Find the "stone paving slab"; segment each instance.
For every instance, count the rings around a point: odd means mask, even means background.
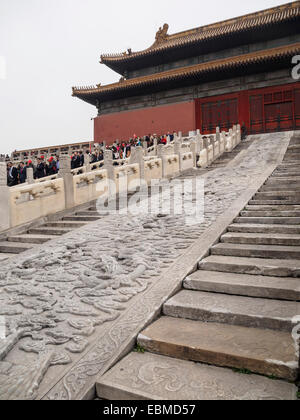
[[[221,242],[228,243],[238,243],[264,245],[280,245],[293,246],[293,245],[300,246],[300,234],[296,234],[262,233],[251,233],[247,232],[247,233],[230,232],[222,236]]]
[[[273,258],[273,259],[277,258],[281,260],[286,259],[298,259],[300,262],[300,246],[286,246],[274,245],[242,244],[220,243],[211,248],[211,255],[235,256],[239,257],[260,258],[269,259]]]
[[[200,269],[235,273],[267,276],[284,277],[300,277],[300,260],[269,259],[261,258],[233,257],[213,255],[206,258],[200,262],[199,267]]]
[[[228,229],[229,232],[259,233],[286,234],[300,234],[300,226],[298,225],[288,225],[280,226],[282,225],[252,224],[241,223],[239,224],[236,223],[229,226]]]
[[[182,290],[164,304],[163,311],[164,315],[177,318],[183,318],[207,322],[212,322],[227,323],[233,325],[272,329],[282,331],[291,332],[297,322],[296,318],[300,313],[300,303],[274,300],[258,298],[254,299],[250,297],[235,296],[205,292],[201,292],[186,290]]]
[[[251,328],[223,324],[202,322],[166,317],[162,317],[141,333],[138,337],[138,344],[147,351],[153,353],[175,358],[210,364],[216,366],[246,369],[252,372],[292,381],[296,381],[299,371],[298,367],[299,363],[294,341],[290,333],[263,329]]]
[[[300,301],[300,278],[296,279],[288,277],[284,278],[264,276],[258,276],[246,274],[226,273],[222,272],[198,270],[186,278],[184,284],[185,289],[229,294],[274,299],[278,299],[296,301]]]
[[[281,381],[276,381],[256,375],[249,375],[237,374],[229,369],[221,368],[185,361],[177,360],[167,357],[147,353],[143,354],[131,353],[109,372],[97,381],[97,393],[99,397],[110,400],[189,400],[193,401],[202,400],[295,400],[297,389],[294,385]]]
[[[55,239],[55,235],[42,235],[24,234],[19,234],[21,235],[17,235],[8,237],[8,242],[27,243],[37,244],[41,244],[51,240]]]

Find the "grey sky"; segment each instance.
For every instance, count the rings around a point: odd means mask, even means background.
[[[0,153],[9,152],[18,149],[92,140],[93,136],[93,124],[91,120],[96,114],[95,108],[71,96],[71,87],[76,85],[107,84],[118,80],[120,76],[99,63],[100,53],[118,53],[130,48],[134,51],[148,48],[154,41],[156,30],[166,22],[170,25],[169,34],[282,4],[284,0],[252,0],[248,2],[239,0],[216,1],[184,0],[152,0],[148,1],[134,0],[121,1],[113,0],[104,1],[96,0],[0,0]],[[6,60],[6,79],[3,80],[3,69],[1,56]]]

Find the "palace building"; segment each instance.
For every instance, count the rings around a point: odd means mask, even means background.
[[[300,54],[300,0],[263,11],[170,35],[167,23],[157,32],[154,44],[143,51],[135,52],[131,50],[115,55],[101,55],[101,62],[122,76],[117,83],[85,87],[73,88],[73,95],[97,108],[98,114],[94,121],[94,141],[98,142],[128,139],[135,134],[141,136],[151,133],[163,134],[173,131],[181,131],[185,133],[199,129],[204,134],[214,132],[216,126],[226,130],[239,122],[249,134],[287,130],[300,129],[300,69],[297,81],[297,71],[291,72],[296,64],[293,57]]]

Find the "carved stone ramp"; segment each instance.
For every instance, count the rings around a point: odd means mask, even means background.
[[[271,173],[266,182],[258,188],[239,211],[233,223],[229,222],[217,241],[210,245],[207,255],[199,255],[198,271],[188,276],[183,283],[183,289],[164,303],[161,318],[141,332],[137,340],[137,353],[132,353],[99,379],[97,385],[98,397],[110,399],[210,399],[297,399],[297,386],[285,381],[295,381],[299,375],[300,293],[299,213],[286,213],[280,206],[300,205],[300,184],[292,183],[287,190],[274,190]],[[281,171],[287,164],[293,176],[300,177],[300,171],[289,163],[300,163],[300,156],[292,154],[290,148],[279,167]],[[271,204],[273,209],[261,210],[256,207]],[[249,394],[244,389],[247,382]],[[278,393],[273,393],[275,385]],[[298,211],[290,208],[289,212]],[[294,137],[290,144],[295,142]]]

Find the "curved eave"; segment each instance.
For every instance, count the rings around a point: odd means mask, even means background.
[[[215,47],[214,43],[218,40],[225,42],[228,39],[237,35],[242,36],[251,35],[258,36],[258,29],[265,31],[282,24],[291,23],[299,20],[300,16],[300,1],[276,8],[269,9],[266,11],[245,16],[216,24],[210,25],[181,33],[172,35],[168,35],[166,40],[159,44],[142,51],[129,54],[101,55],[101,62],[113,70],[121,74],[127,70],[137,66],[144,60],[149,59],[154,59],[166,53],[171,54],[180,49],[198,46],[199,48],[205,44],[210,43],[210,48]]]
[[[239,69],[244,73],[245,68],[249,74],[249,71],[263,71],[267,66],[266,65],[272,63],[272,70],[276,67],[291,65],[291,57],[300,53],[300,42],[289,46],[280,47],[255,53],[247,54],[196,65],[148,76],[127,80],[109,85],[85,89],[83,88],[73,89],[73,96],[81,99],[91,104],[95,105],[99,102],[111,99],[115,99],[127,96],[133,96],[141,91],[145,93],[149,91],[159,91],[170,87],[179,82],[188,83],[200,80],[202,82],[209,80],[215,80],[232,76],[234,74],[239,74]]]

